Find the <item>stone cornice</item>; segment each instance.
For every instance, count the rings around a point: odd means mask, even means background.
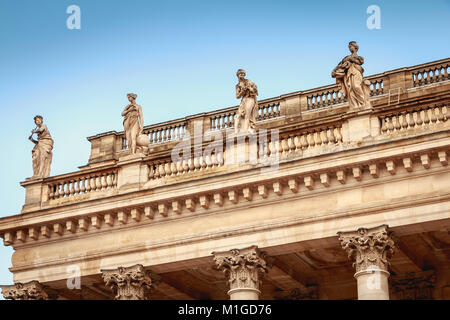
[[[108,223],[106,215],[110,214],[109,219],[116,228],[131,226],[135,223],[141,224],[163,221],[167,219],[159,208],[160,204],[164,205],[163,210],[169,210],[173,205],[174,201],[180,201],[182,210],[190,207],[185,202],[190,199],[193,206],[191,212],[202,206],[202,211],[214,211],[221,207],[214,197],[215,193],[225,197],[229,196],[228,190],[234,190],[238,197],[236,206],[254,199],[247,199],[243,193],[246,185],[252,187],[247,191],[257,196],[262,192],[261,200],[253,201],[255,206],[259,201],[270,201],[264,198],[264,190],[275,191],[275,182],[285,189],[280,193],[287,192],[294,197],[303,196],[315,196],[314,184],[308,187],[306,177],[309,183],[314,182],[327,188],[331,179],[338,179],[340,184],[334,186],[331,190],[338,190],[346,187],[346,179],[358,180],[360,172],[351,169],[365,167],[369,170],[374,182],[380,181],[379,170],[387,165],[390,173],[388,177],[396,172],[398,168],[408,166],[407,173],[403,176],[407,178],[411,171],[415,172],[411,166],[421,165],[428,169],[421,174],[431,174],[447,164],[433,162],[434,169],[430,168],[432,159],[439,160],[439,152],[446,152],[450,146],[446,134],[441,139],[404,146],[397,146],[390,151],[386,147],[379,151],[383,157],[377,158],[377,150],[359,152],[355,155],[350,152],[346,158],[343,154],[337,162],[334,156],[330,154],[330,159],[310,164],[313,171],[308,168],[307,159],[300,161],[293,161],[281,164],[279,169],[262,180],[254,175],[255,168],[244,173],[240,172],[230,173],[215,178],[216,183],[209,178],[196,181],[191,181],[189,186],[184,185],[184,192],[178,199],[173,197],[178,185],[164,186],[160,192],[147,194],[143,191],[139,192],[140,196],[135,191],[132,203],[124,194],[116,197],[123,197],[125,206],[121,207],[119,199],[111,210],[111,198],[94,200],[105,203],[96,209],[91,203],[84,209],[78,204],[74,207],[76,214],[75,216],[67,208],[62,215],[59,208],[51,208],[54,214],[44,211],[38,213],[21,215],[19,228],[16,217],[9,217],[0,219],[0,231],[6,244],[13,243],[17,246],[35,242],[49,241],[53,238],[60,239],[59,229],[66,234],[77,233],[77,236],[94,232],[100,232],[103,226]],[[89,231],[80,230],[81,222],[85,223]],[[121,222],[118,216],[120,211],[125,220]],[[350,188],[357,187],[357,184],[349,184]],[[396,154],[396,150],[402,150],[400,154]],[[263,190],[257,186],[267,186]],[[344,173],[345,177],[340,176],[339,173]],[[368,183],[367,178],[363,183]],[[203,202],[199,203],[202,196]],[[183,217],[182,211],[179,218]],[[311,189],[305,191],[305,187]],[[302,166],[299,162],[304,162]],[[66,224],[71,221],[71,225]],[[167,198],[166,194],[171,196]],[[45,231],[47,235],[43,236]]]
[[[414,207],[429,206],[434,204],[439,205],[440,213],[435,207],[432,211],[435,216],[444,217],[444,214],[450,210],[450,193],[444,196],[428,195],[412,199],[406,199],[399,201],[385,201],[369,208],[362,206],[331,211],[328,210],[322,214],[309,217],[298,217],[287,219],[271,221],[264,221],[248,227],[230,227],[219,232],[200,234],[194,236],[180,237],[176,239],[164,240],[150,244],[146,244],[127,246],[123,246],[110,250],[103,248],[99,248],[98,252],[91,251],[87,254],[61,259],[48,261],[44,263],[34,263],[31,265],[20,265],[10,268],[11,272],[22,272],[30,269],[48,267],[53,267],[62,264],[74,264],[97,259],[104,259],[108,257],[133,253],[143,253],[152,250],[157,250],[171,247],[197,243],[204,241],[211,241],[215,240],[219,241],[232,232],[234,237],[243,236],[249,237],[253,234],[270,230],[272,232],[278,229],[283,229],[320,222],[321,223],[331,219],[336,219],[356,217],[362,215],[367,216],[377,214],[381,214],[392,213],[394,216],[396,211],[406,208]],[[395,227],[404,223],[403,219],[396,218],[395,223],[391,222],[391,226]],[[415,221],[429,220],[428,213],[419,217],[414,217]],[[333,238],[338,230],[329,229],[328,236]],[[140,228],[144,227],[148,224],[134,224],[131,228]],[[398,237],[405,234],[403,230],[399,230],[395,232]],[[98,233],[86,234],[86,237],[95,237]],[[48,242],[57,242],[63,239],[55,239]],[[443,202],[448,202],[449,206],[443,207]],[[221,213],[226,214],[230,210],[225,210]],[[196,217],[188,217],[185,219],[191,219]],[[105,230],[101,232],[110,232],[110,230]],[[92,272],[97,273],[97,268]],[[370,228],[371,225],[364,224]],[[70,241],[70,238],[64,239]],[[33,245],[39,245],[38,242]],[[417,212],[424,211],[422,209]]]

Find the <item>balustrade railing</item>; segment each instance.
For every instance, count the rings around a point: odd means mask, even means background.
[[[118,173],[116,169],[111,171],[96,172],[63,179],[58,179],[48,183],[48,196],[49,200],[71,197],[79,195],[87,194],[92,192],[108,190],[117,188],[117,181]]]
[[[234,127],[234,123],[237,113],[238,107],[234,107],[223,111],[219,111],[219,113],[210,115],[209,117],[210,121],[210,126],[211,130],[222,130],[232,128]],[[281,112],[280,101],[266,102],[260,100],[258,108],[258,114],[256,120],[261,121],[275,119],[281,116]]]
[[[256,141],[256,153],[259,157],[259,163],[266,163],[268,159],[278,155],[282,159],[296,153],[299,158],[303,155],[299,152],[309,149],[315,149],[320,154],[320,148],[328,146],[341,144],[343,142],[342,129],[342,124],[336,124],[334,125],[324,126],[312,129],[303,130],[297,133],[285,134],[275,140],[270,137],[258,137],[259,141]],[[179,159],[176,163],[169,158],[154,160],[149,163],[149,180],[153,180],[170,176],[183,175],[191,173],[214,169],[228,164],[228,156],[227,152],[232,151],[231,157],[235,157],[237,151],[233,148],[229,149],[224,148],[213,149],[211,153],[185,159]]]
[[[384,115],[379,117],[381,124],[381,134],[388,134],[406,131],[410,129],[414,129],[426,127],[433,124],[440,124],[446,122],[450,116],[449,107],[443,104],[421,107],[405,111],[390,113],[392,114]]]
[[[311,110],[326,107],[337,104],[342,103],[347,101],[343,94],[339,90],[337,86],[336,86],[323,90],[317,91],[307,95],[307,110]]]
[[[447,62],[442,63],[421,68],[412,71],[412,75],[413,79],[414,87],[418,87],[447,80],[450,80],[450,63]]]

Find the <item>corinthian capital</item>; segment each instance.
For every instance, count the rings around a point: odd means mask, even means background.
[[[120,267],[116,269],[105,270],[101,270],[103,279],[107,288],[113,291],[115,295],[115,300],[146,300],[151,290],[154,286],[154,280],[149,271],[144,269],[142,265],[138,264],[130,267]]]
[[[33,281],[26,283],[17,283],[13,285],[5,286],[0,286],[3,295],[5,299],[20,300],[48,300],[48,296],[43,287],[38,281]]]
[[[370,269],[378,269],[388,272],[389,260],[393,254],[396,247],[392,238],[392,233],[388,231],[388,225],[383,225],[372,229],[360,228],[356,231],[348,232],[338,232],[340,242],[343,249],[347,251],[349,259],[354,261],[353,265],[356,269],[356,273]]]
[[[230,287],[230,291],[238,289],[253,289],[259,291],[260,282],[259,279],[260,273],[267,273],[267,264],[264,255],[260,252],[256,246],[243,249],[233,249],[229,251],[221,252],[213,252],[215,262],[217,267],[223,271],[227,277]]]

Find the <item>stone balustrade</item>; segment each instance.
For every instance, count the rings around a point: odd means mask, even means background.
[[[150,141],[150,145],[162,143],[179,140],[183,137],[186,131],[186,123],[176,123],[171,125],[167,125],[160,127],[149,128],[144,130],[144,134],[148,135]]]
[[[435,64],[432,64],[426,67],[422,68],[413,69],[412,72],[414,87],[418,87],[426,85],[443,81],[450,80],[450,64],[447,60],[447,62]]]
[[[444,124],[448,119],[450,115],[448,106],[442,104],[434,105],[416,108],[399,112],[390,113],[386,115],[380,116],[381,126],[381,134],[392,134],[404,132],[413,129],[422,129],[430,131],[432,130],[427,126],[437,124],[437,125]]]
[[[118,174],[117,170],[112,170],[108,171],[102,171],[81,175],[77,175],[73,177],[61,179],[55,178],[49,179],[47,184],[48,188],[48,199],[51,200],[72,197],[85,194],[117,188],[117,180]]]

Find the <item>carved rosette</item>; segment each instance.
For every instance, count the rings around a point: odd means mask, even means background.
[[[259,291],[260,283],[260,275],[267,272],[267,264],[265,255],[260,252],[256,246],[254,246],[244,249],[234,249],[224,252],[213,252],[215,261],[217,268],[223,271],[228,279],[230,290],[229,292],[238,289],[247,289]]]
[[[389,260],[392,256],[396,248],[395,244],[392,238],[392,233],[388,231],[388,225],[383,225],[372,229],[360,228],[356,231],[348,232],[338,232],[340,242],[343,249],[347,251],[349,259],[354,261],[353,265],[356,269],[356,273],[369,270],[380,270],[388,272]]]
[[[1,286],[3,296],[5,299],[18,300],[47,300],[49,299],[48,295],[45,291],[43,286],[37,281],[33,281],[26,283],[17,283],[13,285],[5,286]]]
[[[145,269],[141,264],[129,267],[121,267],[111,270],[101,270],[103,279],[106,287],[113,291],[115,295],[114,300],[144,300],[148,299],[148,296],[155,284],[153,279],[149,271]]]

